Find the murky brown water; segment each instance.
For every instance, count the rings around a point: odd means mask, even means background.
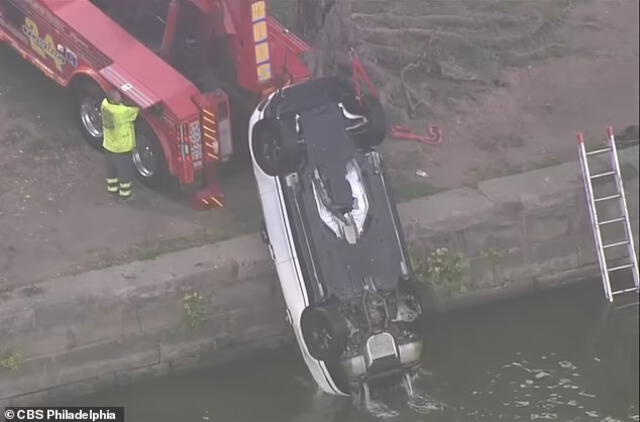
[[[409,405],[401,389],[382,392],[378,396],[380,407],[367,411],[352,400],[318,394],[294,346],[256,361],[148,382],[82,399],[82,404],[126,405],[127,420],[136,422],[193,421],[238,422],[313,422],[318,421],[361,422],[385,419],[400,422],[526,421],[597,422],[638,421],[638,306],[607,311],[599,285],[595,282],[536,296],[432,318],[424,326],[427,343],[422,372],[414,384],[424,400]]]

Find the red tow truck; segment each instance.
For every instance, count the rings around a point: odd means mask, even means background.
[[[280,87],[308,79],[311,73],[300,57],[309,47],[269,15],[266,0],[0,0],[0,43],[6,43],[58,84],[68,88],[73,96],[80,128],[89,143],[100,149],[102,133],[100,106],[105,90],[117,88],[128,102],[140,107],[142,118],[137,121],[137,144],[132,160],[140,178],[149,185],[157,187],[176,181],[193,194],[193,203],[199,207],[223,206],[223,195],[216,182],[215,171],[218,164],[228,160],[237,148],[245,148],[248,117],[262,97]]]

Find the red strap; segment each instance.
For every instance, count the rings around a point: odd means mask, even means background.
[[[438,145],[442,143],[442,134],[440,128],[436,126],[428,126],[428,135],[419,135],[409,128],[405,126],[399,125],[395,125],[391,127],[390,135],[394,138],[400,140],[410,140],[432,145]]]

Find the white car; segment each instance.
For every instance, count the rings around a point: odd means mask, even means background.
[[[287,308],[287,316],[292,325],[304,359],[314,379],[325,392],[340,395],[350,395],[363,390],[368,393],[370,383],[397,377],[410,383],[410,376],[417,369],[423,344],[413,326],[422,311],[414,293],[412,273],[395,205],[388,190],[381,154],[374,148],[385,138],[386,126],[384,112],[379,102],[369,95],[357,100],[353,91],[334,78],[322,78],[284,88],[276,92],[258,106],[250,120],[249,139],[253,165],[265,221],[265,236],[276,266]]]

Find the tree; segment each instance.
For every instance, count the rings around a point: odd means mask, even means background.
[[[562,47],[555,42],[553,30],[561,21],[573,0],[559,0],[552,2],[510,2],[510,8],[501,7],[502,2],[467,0],[436,2],[420,0],[297,0],[298,7],[297,20],[299,33],[314,49],[307,60],[315,76],[333,75],[344,76],[350,73],[350,49],[354,50],[364,64],[367,71],[377,85],[381,98],[387,109],[401,119],[424,119],[425,115],[432,115],[439,102],[446,107],[453,106],[455,97],[468,98],[493,86],[501,86],[500,71],[506,66],[521,66],[558,53]]]
[[[340,66],[346,63],[350,47],[355,49],[355,27],[351,20],[351,0],[298,0],[298,9],[297,22],[300,33],[314,48],[313,52],[309,59],[312,70],[317,76],[321,76],[335,73]]]

